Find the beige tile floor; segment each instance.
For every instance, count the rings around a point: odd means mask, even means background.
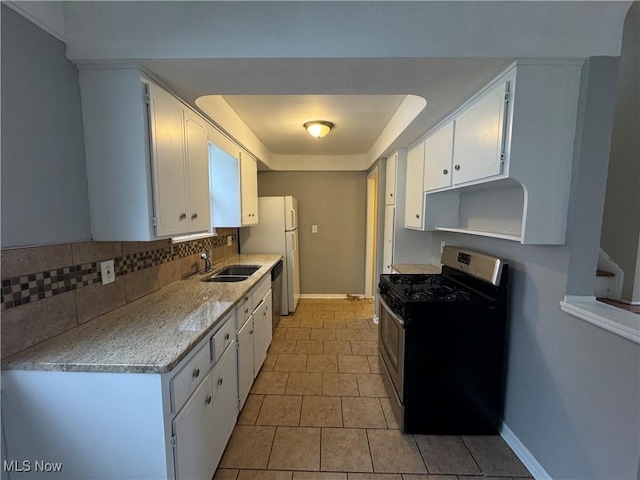
[[[213,480],[476,480],[489,477],[493,480],[526,479],[532,476],[499,436],[435,436],[402,434],[393,416],[377,360],[377,327],[372,321],[373,303],[366,300],[301,299],[294,315],[282,317],[274,336],[267,358],[255,382]]]

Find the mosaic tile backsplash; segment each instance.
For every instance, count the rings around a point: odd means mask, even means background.
[[[169,240],[150,242],[89,242],[2,250],[1,295],[2,358],[6,357],[132,301],[193,273],[205,266],[199,255],[207,249],[211,252],[212,261],[216,263],[237,253],[237,229],[218,229],[218,236],[172,245]],[[100,261],[114,259],[116,282],[102,286]],[[232,246],[227,246],[228,236],[232,241]]]
[[[1,309],[5,310],[79,288],[101,282],[100,261],[85,264],[68,266],[47,271],[27,274],[11,278],[2,278],[2,288]],[[217,247],[223,247],[227,245],[227,235],[167,246],[159,249],[135,253],[114,259],[116,276],[122,276],[133,272],[192,255],[201,253],[206,250],[212,251]],[[237,235],[232,233],[233,243],[237,245]]]

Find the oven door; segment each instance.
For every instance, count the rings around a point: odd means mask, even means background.
[[[379,317],[380,321],[379,330],[379,349],[381,358],[389,375],[397,397],[401,404],[403,404],[404,366],[405,332],[403,319],[394,313],[379,294]]]

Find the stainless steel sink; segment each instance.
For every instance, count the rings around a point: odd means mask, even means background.
[[[261,266],[253,265],[231,265],[210,276],[203,279],[206,282],[240,282],[245,280],[258,270]]]
[[[208,282],[240,282],[245,280],[249,278],[249,275],[215,275],[210,277],[204,278],[203,281]]]
[[[249,276],[256,272],[260,267],[255,265],[233,265],[226,267],[214,275],[217,276],[235,275],[244,276]]]

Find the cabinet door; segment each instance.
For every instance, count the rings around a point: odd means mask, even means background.
[[[257,376],[264,361],[272,338],[272,294],[270,290],[254,313],[254,375]]]
[[[396,169],[398,153],[396,152],[387,159],[386,170],[386,179],[385,186],[386,190],[385,197],[385,205],[395,205],[396,185]]]
[[[481,179],[502,173],[502,159],[506,102],[505,96],[507,91],[508,82],[504,82],[492,89],[463,112],[455,121],[455,135],[453,157],[453,172],[452,181],[454,185]]]
[[[189,228],[189,222],[187,216],[187,184],[184,145],[183,115],[184,109],[181,103],[169,94],[151,84],[149,88],[150,96],[150,119],[153,162],[154,205],[157,224],[155,233],[159,236],[187,233]]]
[[[405,193],[406,197],[405,210],[405,227],[421,230],[425,229],[423,216],[424,200],[423,178],[424,174],[424,160],[425,144],[422,142],[407,152],[407,167],[406,186]]]
[[[383,273],[387,274],[391,273],[393,258],[394,223],[395,221],[395,206],[385,206],[384,240],[383,251]]]
[[[215,470],[210,459],[213,447],[215,433],[214,428],[214,411],[212,389],[212,378],[210,373],[203,381],[173,421],[173,434],[175,435],[176,443],[174,451],[176,474],[177,479],[198,479],[211,478]]]
[[[239,408],[243,407],[252,385],[254,377],[254,345],[253,336],[254,326],[253,317],[252,315],[238,332],[238,386]]]
[[[242,155],[240,160],[241,168],[241,196],[242,226],[253,225],[258,224],[258,203],[257,180],[257,164],[255,160],[247,155]]]
[[[450,186],[452,176],[451,172],[453,151],[453,145],[454,125],[453,120],[425,140],[425,160],[424,183],[425,191],[429,191]]]
[[[201,478],[211,478],[221,458],[236,422],[238,414],[238,394],[237,390],[238,372],[237,368],[235,342],[232,342],[227,348],[212,371],[213,391],[213,406],[214,414],[213,423],[214,439],[211,459],[212,469],[209,476]]]
[[[185,109],[185,148],[188,179],[188,192],[189,206],[188,219],[190,232],[208,231],[211,227],[208,148],[207,129],[206,122],[191,112]]]

